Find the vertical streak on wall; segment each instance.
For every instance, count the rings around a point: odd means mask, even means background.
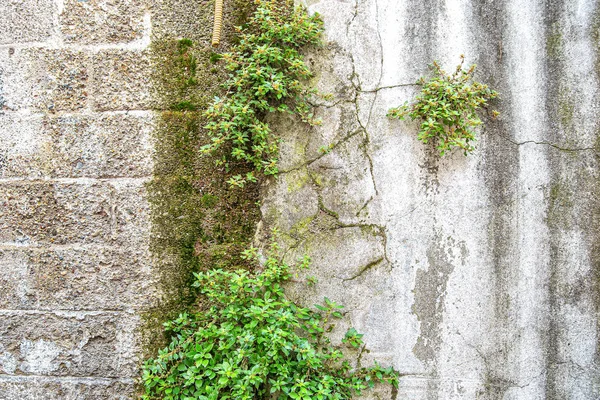
[[[472,40],[476,47],[478,70],[477,77],[500,92],[500,99],[495,101],[493,107],[500,112],[501,117],[495,121],[488,121],[481,135],[481,142],[479,149],[483,154],[484,161],[482,172],[489,201],[488,210],[487,245],[489,249],[489,255],[490,273],[489,277],[491,300],[488,331],[494,333],[481,343],[479,351],[483,362],[482,378],[484,382],[486,398],[494,399],[503,397],[510,386],[515,384],[508,359],[510,350],[514,343],[514,335],[511,322],[517,300],[517,290],[514,284],[519,267],[518,240],[517,204],[518,194],[518,178],[520,174],[519,153],[518,147],[511,144],[510,132],[512,132],[512,110],[510,98],[510,89],[506,83],[510,72],[507,57],[507,31],[509,26],[507,21],[506,2],[488,1],[477,2],[473,30]]]
[[[550,276],[549,265],[548,230],[545,222],[544,189],[549,181],[546,148],[535,146],[519,147],[519,163],[522,167],[519,171],[519,197],[517,201],[519,269],[512,284],[515,289],[514,303],[511,309],[515,323],[513,328],[514,342],[509,351],[508,361],[511,366],[512,381],[516,383],[507,393],[522,399],[538,397],[543,391],[545,383],[545,362],[544,358],[545,344],[540,332],[548,328],[548,295],[545,289]],[[510,114],[512,139],[518,142],[528,140],[543,141],[546,118],[544,106],[544,83],[547,77],[543,62],[543,5],[538,2],[528,2],[513,0],[507,6],[509,30],[507,34],[507,60],[510,73],[508,77],[509,93],[512,109]]]
[[[594,249],[598,240],[599,218],[598,199],[598,155],[588,150],[565,151],[557,149],[548,157],[552,167],[552,179],[547,191],[547,211],[546,220],[550,230],[551,278],[549,283],[551,315],[546,362],[547,381],[545,394],[547,398],[594,398],[598,396],[597,348],[598,338],[598,322],[585,317],[597,311],[597,288],[595,279],[598,263]],[[546,56],[549,72],[553,78],[549,82],[546,108],[548,115],[552,142],[561,143],[560,147],[576,149],[592,149],[597,142],[600,126],[596,112],[600,105],[596,67],[598,43],[596,39],[598,1],[578,1],[564,3],[550,2],[547,8]],[[587,250],[583,255],[581,249]]]

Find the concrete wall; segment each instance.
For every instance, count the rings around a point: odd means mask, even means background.
[[[146,49],[150,43],[150,11],[145,1],[7,0],[0,4],[0,399],[111,399],[132,397],[139,366],[141,313],[156,301],[151,260],[148,249],[149,219],[145,183],[152,174],[152,114]]]
[[[361,361],[376,359],[402,372],[400,391],[380,394],[381,398],[416,399],[597,399],[600,395],[599,345],[600,341],[600,271],[599,72],[600,4],[595,0],[544,1],[540,0],[309,0],[307,6],[323,15],[329,47],[311,54],[312,61],[321,72],[316,81],[322,90],[336,94],[334,100],[318,108],[324,126],[311,130],[281,122],[285,137],[280,180],[264,187],[263,214],[265,227],[280,225],[293,258],[306,252],[315,260],[311,273],[320,281],[314,289],[292,284],[290,294],[310,305],[327,296],[347,306],[347,321],[364,333],[370,352]],[[476,152],[467,158],[458,152],[440,159],[434,150],[416,140],[418,124],[386,119],[386,110],[413,98],[419,89],[412,85],[435,58],[450,71],[457,65],[461,53],[478,66],[477,78],[501,92],[494,105],[502,114],[497,122],[486,116]],[[318,148],[331,145],[333,150],[324,156]]]

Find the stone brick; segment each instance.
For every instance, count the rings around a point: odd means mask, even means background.
[[[125,248],[128,247],[139,248],[139,246],[148,246],[150,237],[151,229],[150,213],[147,190],[145,181],[139,180],[121,180],[112,182],[115,192],[115,205],[114,212],[115,230],[114,235],[118,243]]]
[[[135,333],[139,323],[139,318],[128,313],[101,313],[37,312],[1,311],[0,316],[0,370],[7,374],[29,375],[103,377],[107,378],[128,377],[136,374],[138,361],[135,354],[138,350]]]
[[[88,95],[88,55],[81,51],[61,49],[34,48],[15,49],[5,48],[0,49],[0,74],[2,82],[3,102],[3,109],[14,110],[28,108],[38,111],[50,112],[79,110],[86,107]]]
[[[47,158],[57,165],[52,172],[53,176],[77,177],[82,176],[103,178],[110,177],[136,177],[152,175],[152,167],[151,118],[149,114],[117,114],[112,113],[97,115],[92,117],[68,116],[45,120],[45,127],[49,132],[55,151]]]
[[[137,177],[151,175],[152,169],[151,118],[149,114],[121,114],[67,115],[43,118],[39,116],[12,112],[0,117],[0,177],[91,177],[98,178],[121,177]]]
[[[53,29],[53,18],[56,11],[56,2],[52,0],[2,0],[0,3],[0,31],[0,44],[11,44],[31,42],[39,42],[47,40],[51,36]]]
[[[4,376],[0,375],[0,395],[2,400],[21,400],[25,399],[32,400],[47,400],[51,399],[72,400],[90,399],[97,400],[122,400],[134,398],[135,392],[135,384],[127,380],[101,379],[65,378],[37,377],[11,376]]]
[[[95,88],[94,99],[94,108],[99,111],[114,110],[132,110],[152,108],[154,101],[151,95],[151,64],[148,51],[105,50],[97,53],[94,58],[94,78],[93,83]]]
[[[84,310],[123,310],[148,306],[156,297],[151,295],[153,279],[149,275],[150,255],[143,250],[127,252],[112,248],[67,248],[53,249],[10,249],[0,250],[0,287],[5,288],[0,294],[0,309]]]
[[[39,115],[26,114],[13,112],[9,112],[4,114],[0,114],[0,177],[5,178],[9,177],[24,176],[32,177],[39,176],[43,173],[43,167],[37,161],[43,141],[42,130],[42,117]]]
[[[27,243],[34,242],[63,244],[68,243],[97,243],[110,241],[113,227],[111,204],[112,191],[108,185],[99,182],[79,183],[25,182],[7,182],[2,184],[0,191],[0,242]]]
[[[87,1],[65,0],[62,12],[59,19],[60,23],[60,28],[63,34],[65,42],[87,44],[130,42],[142,38],[144,31],[144,1],[138,0],[91,0]]]
[[[152,33],[154,37],[162,39],[165,38],[177,38],[184,37],[192,40],[206,43],[211,40],[213,21],[213,14],[212,10],[214,6],[212,2],[207,0],[151,0],[152,4]],[[224,11],[228,14],[229,8],[226,2]],[[212,11],[206,12],[207,7]],[[229,19],[224,17],[226,23]]]

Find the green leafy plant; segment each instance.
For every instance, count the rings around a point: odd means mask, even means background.
[[[229,171],[230,163],[248,162],[253,165],[254,171],[245,176],[237,175],[227,180],[231,185],[243,187],[246,183],[255,180],[255,171],[274,176],[278,173],[277,163],[279,138],[272,131],[264,117],[271,112],[288,112],[298,115],[302,121],[312,124],[317,124],[307,100],[317,92],[303,86],[300,81],[310,78],[311,74],[300,51],[304,46],[319,44],[322,30],[322,22],[317,14],[309,16],[304,9],[291,7],[288,1],[258,0],[256,10],[244,27],[239,29],[239,42],[231,51],[220,56],[231,76],[225,84],[226,92],[222,98],[216,98],[205,114],[210,122],[206,126],[212,142],[202,147],[201,152],[215,154],[220,148],[225,150],[215,163]]]
[[[477,65],[473,65],[467,70],[463,69],[464,55],[460,55],[461,61],[453,74],[449,74],[443,70],[437,62],[432,63],[433,78],[428,79],[421,77],[416,84],[423,86],[421,92],[412,104],[406,103],[399,107],[388,110],[388,116],[402,120],[407,116],[414,120],[422,120],[417,138],[426,144],[433,139],[441,156],[454,147],[461,148],[466,155],[474,150],[472,142],[476,140],[473,128],[483,123],[477,114],[478,109],[486,106],[488,101],[497,97],[498,93],[486,85],[473,80],[473,75]],[[494,118],[499,114],[496,110],[492,112]]]
[[[336,319],[342,318],[341,306],[326,298],[324,305],[316,305],[314,310],[302,307],[287,299],[281,285],[290,278],[290,270],[276,255],[267,257],[261,272],[213,270],[196,274],[195,286],[207,297],[208,303],[201,312],[181,314],[176,320],[165,325],[172,334],[172,343],[144,366],[143,377],[145,392],[143,399],[211,400],[290,399],[314,400],[337,399],[348,399],[379,382],[386,381],[398,386],[398,374],[391,368],[383,368],[376,364],[368,368],[358,366],[353,368],[344,356],[343,347],[348,351],[358,351],[363,346],[362,337],[354,328],[350,329],[340,345],[333,345],[325,335],[333,329]],[[254,248],[244,252],[244,257],[258,262],[258,254]],[[271,246],[271,254],[277,254],[277,246],[274,241]],[[308,258],[301,263],[305,268]]]

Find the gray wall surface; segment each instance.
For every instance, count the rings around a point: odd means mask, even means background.
[[[362,361],[376,359],[399,370],[403,375],[398,393],[380,394],[381,398],[418,399],[598,399],[600,395],[599,335],[600,287],[600,118],[599,76],[600,4],[594,0],[545,1],[537,0],[310,0],[305,3],[311,11],[322,13],[329,47],[311,54],[319,88],[336,96],[318,109],[324,125],[312,130],[284,125],[283,173],[277,182],[264,188],[263,226],[280,226],[294,258],[306,252],[315,260],[311,273],[320,280],[315,289],[293,284],[289,291],[308,305],[328,297],[347,306],[348,322],[362,332],[370,353],[362,355]],[[467,63],[478,63],[477,78],[501,92],[493,106],[502,113],[496,122],[484,114],[485,127],[480,130],[478,148],[469,158],[458,151],[440,159],[435,150],[417,140],[418,123],[386,119],[386,110],[412,99],[419,89],[411,84],[427,72],[427,64],[437,59],[450,72],[459,63],[459,54],[465,54]],[[335,148],[324,156],[318,148],[331,145]]]
[[[134,380],[139,374],[141,312],[156,301],[151,257],[148,250],[149,222],[145,185],[152,173],[152,113],[150,109],[149,80],[145,51],[150,43],[150,13],[145,1],[3,0],[0,4],[0,399],[121,399],[134,397]]]

